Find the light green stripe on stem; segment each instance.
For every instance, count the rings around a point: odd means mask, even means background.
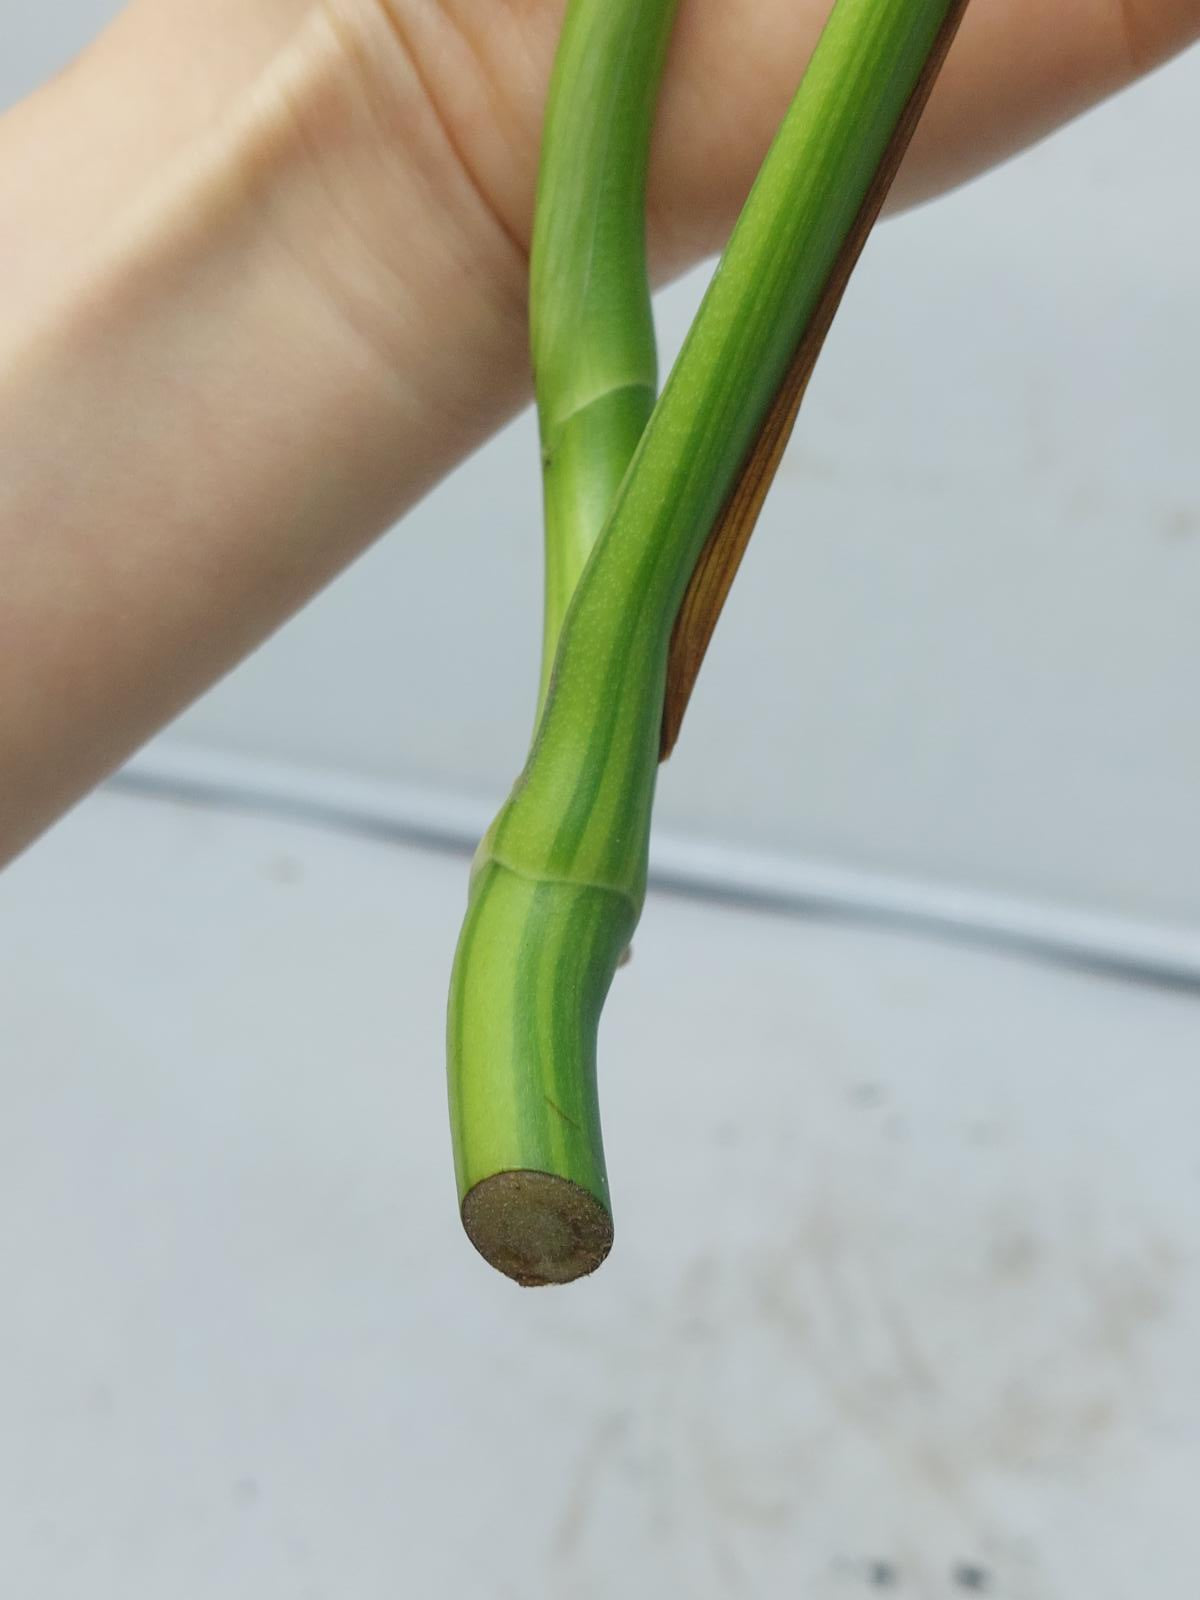
[[[740,218],[665,390],[651,417],[563,623],[550,691],[525,769],[483,843],[452,984],[450,1072],[460,1196],[500,1171],[536,1167],[608,1204],[598,1120],[587,1127],[586,1156],[564,1161],[529,1134],[539,1102],[559,1096],[576,1074],[594,1073],[598,1005],[643,902],[669,635],[696,561],[846,252],[932,54],[961,9],[958,0],[839,0]],[[595,906],[586,959],[605,962],[582,979],[571,919],[542,916],[533,897],[538,886]],[[510,880],[524,887],[503,915],[497,910],[495,883]],[[514,984],[502,980],[514,945],[522,947]],[[591,1083],[574,1089],[574,1104],[595,1106]],[[569,1275],[561,1261],[545,1277]],[[537,1270],[512,1275],[542,1281]]]

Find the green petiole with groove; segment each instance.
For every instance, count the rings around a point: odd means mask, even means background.
[[[448,1027],[450,1109],[462,1218],[470,1238],[490,1262],[521,1283],[567,1281],[595,1268],[611,1246],[612,1224],[595,1085],[599,1012],[644,904],[651,809],[658,761],[672,746],[701,657],[788,435],[820,345],[957,25],[965,0],[838,0],[744,208],[662,395],[654,406],[654,346],[645,269],[644,176],[655,96],[674,5],[667,0],[571,0],[547,110],[532,267],[532,339],[543,452],[547,537],[547,594],[539,720],[525,768],[478,850],[451,986]]]

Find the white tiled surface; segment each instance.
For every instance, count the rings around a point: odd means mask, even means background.
[[[594,1279],[565,1291],[519,1292],[478,1263],[457,1231],[443,1101],[441,1004],[466,879],[464,862],[299,825],[102,794],[0,879],[0,1263],[0,1593],[15,1600],[391,1600],[397,1596],[497,1600],[744,1596],[940,1600],[1195,1600],[1200,1582],[1200,1373],[1200,1001],[1193,997],[878,931],[652,899],[602,1034],[603,1088],[619,1232],[614,1257]]]

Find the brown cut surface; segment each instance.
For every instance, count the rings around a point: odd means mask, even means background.
[[[584,1189],[564,1177],[540,1171],[518,1170],[501,1172],[476,1184],[462,1201],[462,1223],[472,1243],[490,1264],[524,1287],[568,1282],[596,1270],[610,1251],[613,1239],[612,1220],[603,1205]]]

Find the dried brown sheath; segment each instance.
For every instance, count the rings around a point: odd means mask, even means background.
[[[756,440],[696,564],[675,621],[669,647],[659,760],[666,760],[673,750],[704,656],[795,423],[802,398],[833,319],[868,236],[877,219],[965,11],[966,0],[955,0],[904,110]]]

